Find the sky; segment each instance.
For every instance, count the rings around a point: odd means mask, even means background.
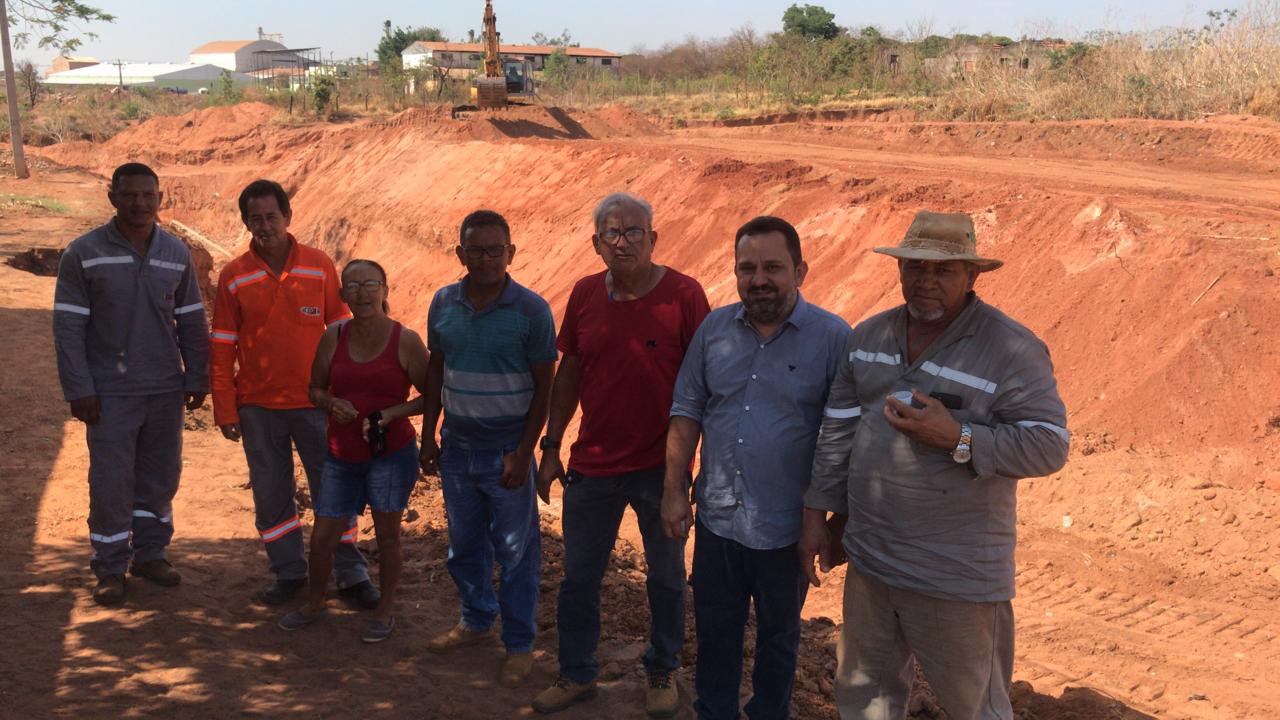
[[[386,19],[398,26],[439,26],[451,40],[465,37],[468,28],[480,28],[484,0],[324,0],[86,0],[118,18],[113,24],[98,23],[82,28],[99,34],[97,39],[87,39],[77,53],[108,61],[185,62],[191,50],[207,41],[256,39],[258,26],[270,33],[281,33],[288,47],[321,47],[325,57],[344,58],[372,55]],[[813,2],[833,12],[839,25],[858,28],[874,24],[887,34],[924,27],[941,36],[957,33],[1075,37],[1096,28],[1121,31],[1204,25],[1206,10],[1239,6],[1245,0],[1078,0],[1047,2],[1036,0],[1002,0],[857,2]],[[761,34],[780,30],[782,13],[794,0],[642,0],[638,3],[615,0],[494,0],[503,42],[524,43],[537,31],[553,36],[567,29],[577,44],[625,53],[640,48],[652,49],[693,36],[705,39],[723,37],[747,24]],[[15,57],[46,66],[57,53],[29,46],[15,50]]]

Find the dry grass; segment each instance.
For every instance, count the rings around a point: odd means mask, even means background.
[[[1253,114],[1280,118],[1280,3],[1273,1],[1247,4],[1237,14],[1207,28],[1160,34],[1110,34],[1051,69],[1030,75],[1010,71],[993,63],[983,64],[937,100],[936,114],[957,119],[1072,119],[1126,117],[1189,119],[1216,114]]]

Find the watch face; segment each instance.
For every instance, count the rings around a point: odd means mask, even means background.
[[[971,451],[969,447],[959,447],[954,450],[952,454],[953,460],[957,463],[968,463],[971,459]]]

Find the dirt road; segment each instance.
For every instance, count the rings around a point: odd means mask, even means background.
[[[665,132],[619,109],[593,115],[537,112],[457,123],[420,110],[380,124],[274,126],[269,109],[239,106],[153,121],[105,144],[49,148],[46,158],[101,174],[126,158],[155,162],[169,195],[163,212],[233,252],[244,240],[232,203],[237,189],[256,176],[276,177],[295,193],[295,232],[343,259],[372,255],[391,270],[393,315],[420,326],[434,288],[458,276],[450,251],[457,222],[469,210],[488,205],[508,215],[517,233],[516,277],[544,293],[560,313],[572,280],[599,264],[586,243],[591,205],[608,191],[625,187],[648,197],[658,209],[659,259],[701,279],[716,305],[732,299],[729,234],[747,216],[768,211],[797,220],[812,267],[805,297],[854,321],[896,302],[892,268],[866,249],[896,242],[916,209],[965,210],[976,215],[980,247],[1009,263],[980,282],[979,292],[1045,337],[1053,353],[1073,432],[1072,458],[1063,473],[1021,484],[1019,507],[1017,680],[1015,704],[1023,718],[1268,718],[1280,704],[1280,529],[1280,372],[1274,355],[1280,336],[1280,159],[1280,126],[1253,119],[1194,123],[1076,123],[1050,127],[854,122]],[[525,688],[504,691],[492,681],[500,650],[442,661],[422,651],[426,638],[455,619],[438,493],[423,487],[413,500],[402,629],[392,644],[368,649],[355,641],[360,619],[344,609],[320,633],[283,637],[270,625],[275,614],[249,601],[266,579],[239,450],[210,429],[207,410],[190,418],[173,556],[185,575],[183,587],[167,592],[134,582],[135,597],[124,611],[101,611],[88,601],[84,431],[69,420],[57,389],[49,330],[53,281],[0,265],[0,307],[12,337],[0,356],[2,413],[2,511],[18,542],[0,558],[0,627],[20,651],[0,654],[0,717],[289,715],[468,718],[521,716],[529,698],[554,674],[554,591],[559,576],[556,503],[544,512],[546,559],[538,672]],[[0,202],[10,194],[59,200],[61,213],[13,202],[0,206],[0,255],[62,244],[108,214],[99,179],[45,166],[32,182],[0,181]],[[605,592],[608,679],[602,699],[565,717],[641,717],[637,652],[643,647],[642,581],[631,527]],[[830,717],[830,639],[839,619],[839,571],[809,597],[796,717]]]

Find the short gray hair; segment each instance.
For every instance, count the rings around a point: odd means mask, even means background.
[[[630,204],[642,211],[651,230],[653,219],[653,208],[647,201],[635,195],[622,191],[609,194],[598,203],[593,213],[593,227],[598,230],[608,212],[616,206]]]

